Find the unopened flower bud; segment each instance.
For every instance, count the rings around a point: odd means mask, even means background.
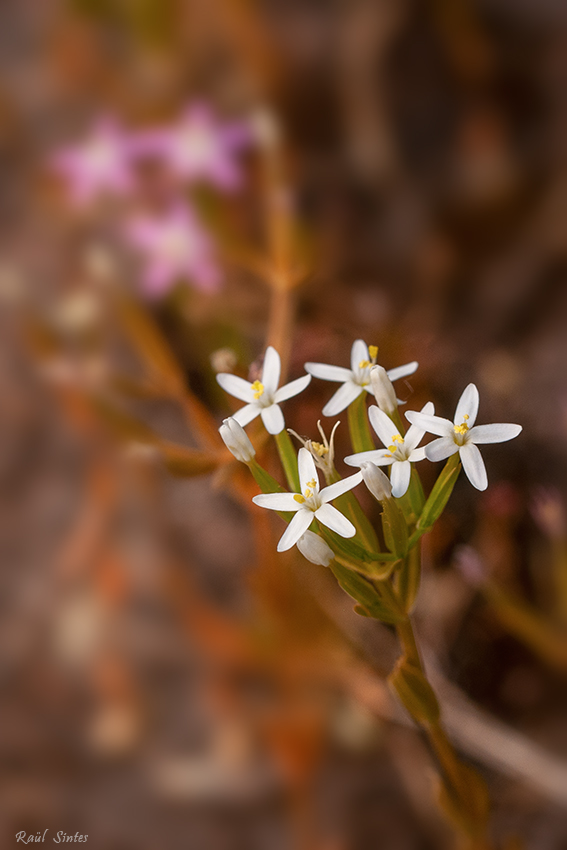
[[[234,418],[231,417],[224,420],[219,430],[219,432],[226,446],[236,459],[245,463],[249,463],[255,455],[255,451],[251,442],[243,428]]]
[[[398,406],[395,391],[392,383],[385,369],[379,365],[375,365],[370,371],[371,386],[378,406],[381,409],[387,414],[391,414],[395,412]]]
[[[379,501],[383,501],[392,498],[392,487],[389,479],[382,470],[373,463],[369,462],[361,464],[361,468],[363,479],[367,487],[374,497]]]
[[[297,542],[297,547],[307,560],[313,563],[327,567],[334,558],[334,553],[324,540],[314,532],[306,531]]]

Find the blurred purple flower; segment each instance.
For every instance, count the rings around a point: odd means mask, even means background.
[[[129,137],[112,118],[102,118],[96,122],[89,136],[79,143],[61,148],[50,157],[48,164],[65,179],[72,201],[78,206],[85,206],[97,196],[104,193],[119,195],[126,195],[134,189],[135,181],[131,166],[132,154]]]
[[[227,191],[238,189],[242,182],[242,174],[236,155],[253,141],[252,129],[244,122],[220,123],[207,103],[198,102],[187,107],[177,122],[170,127],[147,131],[131,138],[135,151],[140,156],[150,156],[161,160],[176,176],[193,181],[201,180],[208,181],[220,189]]]
[[[142,280],[142,285],[146,294],[151,297],[158,297],[167,293],[180,278],[188,278],[200,291],[213,292],[219,288],[220,280],[220,272],[214,258],[212,241],[197,219],[193,211],[186,205],[178,202],[163,214],[158,216],[140,214],[132,217],[127,221],[124,231],[127,241],[143,255],[145,263]]]

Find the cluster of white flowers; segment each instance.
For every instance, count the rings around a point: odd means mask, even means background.
[[[411,464],[422,460],[441,461],[458,452],[466,475],[475,488],[483,490],[488,486],[487,472],[477,444],[503,442],[518,436],[522,429],[520,425],[505,423],[475,426],[479,403],[478,388],[470,383],[460,397],[453,421],[434,415],[434,406],[430,401],[419,411],[406,411],[405,417],[411,425],[404,436],[392,418],[399,420],[398,405],[404,403],[397,399],[392,382],[415,373],[419,365],[415,361],[388,371],[376,363],[378,348],[356,339],[351,350],[351,368],[309,362],[305,364],[306,375],[278,388],[281,366],[279,354],[271,345],[265,354],[261,378],[251,382],[230,373],[218,373],[217,380],[226,392],[247,403],[221,426],[220,433],[226,445],[237,459],[249,464],[256,453],[243,428],[259,415],[270,434],[278,435],[285,429],[285,422],[280,403],[298,394],[307,387],[313,377],[342,383],[322,410],[324,416],[334,416],[349,406],[364,392],[373,394],[377,403],[367,410],[370,424],[384,447],[347,456],[344,460],[348,465],[361,468],[359,472],[319,490],[317,466],[328,475],[333,471],[333,432],[328,442],[319,424],[324,443],[306,440],[298,455],[300,493],[271,493],[254,496],[253,501],[259,506],[295,514],[278,544],[278,551],[283,551],[297,544],[304,556],[316,563],[328,564],[333,553],[322,539],[308,530],[314,519],[346,539],[355,535],[355,526],[329,503],[363,481],[379,501],[404,496],[410,484]],[[418,446],[426,433],[436,435],[436,439],[424,446]],[[390,466],[390,480],[377,467]]]

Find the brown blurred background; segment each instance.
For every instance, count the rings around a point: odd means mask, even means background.
[[[1,400],[0,845],[13,847],[18,831],[88,835],[89,846],[106,850],[369,850],[422,850],[457,846],[435,806],[434,768],[427,746],[390,697],[383,681],[399,651],[388,628],[361,619],[324,569],[274,549],[281,526],[249,508],[254,486],[224,452],[215,428],[233,407],[214,382],[214,367],[246,371],[283,326],[291,378],[301,375],[306,359],[346,365],[354,338],[380,345],[379,361],[389,368],[417,358],[421,368],[402,389],[412,409],[433,398],[439,415],[450,416],[466,383],[479,385],[482,422],[520,422],[525,430],[514,443],[485,447],[490,489],[479,495],[462,477],[440,525],[425,543],[424,574],[416,618],[456,746],[482,771],[491,790],[495,844],[503,850],[567,849],[567,563],[565,501],[567,414],[567,6],[559,0],[336,0],[74,0],[6,0],[0,9],[0,194]],[[233,195],[196,190],[194,198],[218,245],[224,287],[210,296],[182,282],[161,301],[145,301],[137,286],[137,265],[119,242],[121,208],[111,202],[78,211],[45,164],[53,151],[82,137],[97,116],[112,113],[133,129],[169,121],[194,99],[206,100],[219,115],[257,123],[269,116],[282,133],[275,166],[259,143],[242,156],[243,188]],[[269,254],[280,212],[301,272],[291,296],[280,304],[255,261]],[[286,404],[286,424],[309,437],[333,386],[315,380],[306,393]],[[337,456],[349,452],[344,414]],[[434,466],[423,470],[427,487],[433,484]],[[281,477],[268,448],[265,462]],[[143,191],[158,193],[149,174]]]

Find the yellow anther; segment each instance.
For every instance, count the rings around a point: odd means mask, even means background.
[[[372,345],[371,344],[368,348],[369,354],[370,357],[373,362],[375,361],[378,353],[378,346]]]
[[[392,455],[390,454],[385,454],[384,457],[388,458],[392,458]],[[390,450],[392,450],[391,448]]]
[[[454,432],[458,434],[463,435],[469,430],[468,426],[465,421],[464,423],[458,426],[456,424],[454,427]]]
[[[317,485],[317,483],[315,479],[311,479],[308,483],[307,481],[307,487],[314,489]]]
[[[316,454],[320,457],[322,457],[329,452],[329,448],[318,442],[311,441],[311,447]]]
[[[366,360],[363,360],[358,363],[360,369],[368,367],[372,365],[370,361]]]
[[[308,488],[306,488],[304,492],[305,493],[305,497],[306,499],[310,498],[312,494],[312,490]]]
[[[264,387],[262,383],[258,380],[251,384],[251,388],[254,392],[254,398],[257,400],[263,395],[264,391]]]
[[[294,496],[294,500],[300,504],[302,504],[305,502],[305,498],[303,496],[299,494],[295,494]]]
[[[395,453],[397,449],[396,445],[392,445],[388,447],[388,450],[393,453]]]
[[[392,441],[395,443],[400,443],[401,445],[404,441],[404,440],[399,434],[397,434],[392,437]]]

